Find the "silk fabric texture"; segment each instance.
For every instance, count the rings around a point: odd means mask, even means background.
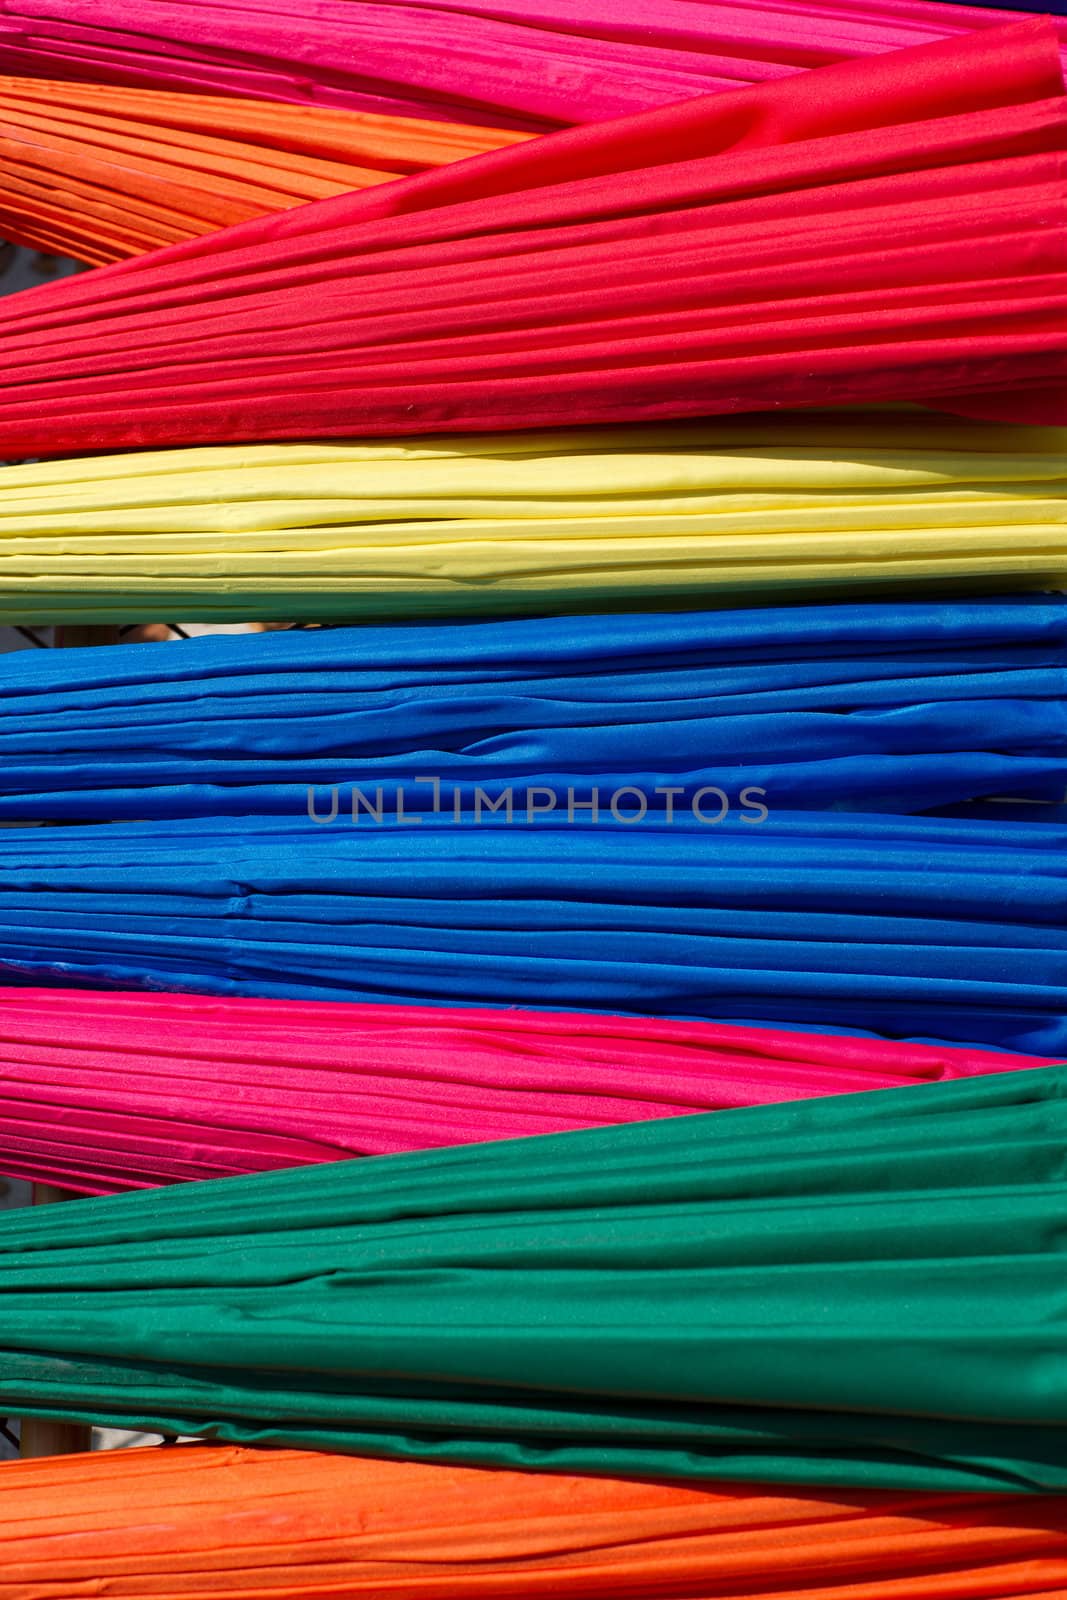
[[[26,1461],[0,1467],[0,1535],[5,1553],[0,1600],[48,1600],[99,1584],[116,1600],[167,1600],[203,1593],[309,1600],[328,1595],[417,1595],[422,1600],[491,1600],[547,1594],[572,1600],[628,1596],[646,1600],[700,1600],[729,1591],[772,1600],[823,1600],[839,1583],[868,1600],[931,1600],[949,1585],[956,1599],[1049,1600],[1067,1584],[1063,1498],[957,1494],[760,1492],[388,1462],[315,1453],[216,1446],[186,1446]]]
[[[970,33],[1012,17],[1009,10],[912,0],[838,0],[831,5],[792,0],[758,3],[683,4],[660,0],[607,7],[584,0],[456,0],[403,6],[347,0],[318,0],[311,14],[298,0],[184,0],[110,0],[105,17],[93,0],[4,0],[0,7],[0,71],[239,95],[433,118],[447,117],[542,131],[563,125],[594,122],[753,82],[778,79],[818,65]],[[1063,11],[1063,0],[1053,2],[1030,10]]]
[[[0,1165],[6,1174],[82,1193],[105,1193],[367,1155],[548,1133],[727,1108],[1025,1069],[1047,1064],[1042,1058],[827,1035],[583,1014],[267,1001],[18,989],[0,991]]]
[[[309,803],[318,815],[361,802],[426,813],[441,780],[445,806],[498,804],[510,786],[549,785],[565,807],[568,788],[586,798],[594,786],[606,813],[616,792],[633,786],[660,812],[685,786],[719,785],[739,801],[745,790],[780,807],[917,811],[993,796],[1059,802],[1067,785],[1067,605],[1062,598],[1017,597],[990,601],[922,601],[696,613],[650,614],[333,629],[192,640],[165,651],[150,643],[106,652],[24,652],[0,660],[0,820],[97,820],[249,812],[297,817]]]
[[[242,817],[0,829],[0,969],[9,980],[306,999],[339,999],[597,1010],[910,1036],[1051,1056],[1067,1055],[1067,911],[1064,888],[1067,832],[1063,825],[775,810],[761,823],[704,798],[705,826],[679,803],[672,826],[650,816],[629,825],[531,813],[521,794],[510,826],[501,815],[456,825],[447,812],[412,826],[389,817],[317,826],[308,819]]]
[[[0,450],[9,457],[168,444],[569,426],[859,402],[937,399],[952,409],[1021,422],[1067,422],[1067,299],[1061,270],[1067,208],[1061,175],[1067,134],[1063,77],[1051,23],[1031,21],[684,104],[622,121],[568,132],[266,218],[10,298],[0,318],[0,354],[9,382],[0,410]]]
[[[968,423],[931,412],[858,410],[614,429],[380,443],[294,444],[193,449],[22,465],[0,469],[0,616],[6,621],[119,621],[160,613],[202,620],[366,618],[498,613],[711,602],[884,591],[885,584],[1062,587],[1067,580],[1066,429]]]
[[[319,198],[343,193],[520,141],[524,135],[309,106],[297,107],[208,96],[7,77],[0,80],[0,235],[14,243],[95,264],[108,263]]]
[[[8,1414],[56,1416],[152,1430],[442,1462],[652,1477],[907,1489],[1033,1492],[1067,1488],[1067,1386],[1061,1334],[1067,1068],[1023,1073],[297,1169],[9,1213],[0,1223],[0,1397]]]

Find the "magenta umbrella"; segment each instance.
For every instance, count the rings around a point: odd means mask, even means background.
[[[812,67],[968,34],[1013,19],[1013,11],[919,0],[730,0],[716,4],[686,0],[474,0],[316,0],[166,0],[0,0],[0,69],[44,76],[230,94],[537,130],[594,122],[721,90],[781,78]]]
[[[102,1193],[367,1155],[540,1134],[758,1104],[960,1078],[1047,1064],[1043,1058],[982,1050],[682,1021],[567,1013],[106,993],[20,988],[0,991],[0,1171],[86,1193]]]

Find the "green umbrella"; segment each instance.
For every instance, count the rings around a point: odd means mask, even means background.
[[[1067,1489],[1067,1241],[1064,1168],[1067,1068],[1054,1067],[1000,1077],[271,1173],[9,1215],[0,1226],[0,1396],[8,1413],[56,1416],[247,1442],[289,1443],[390,1457],[630,1475],[928,1489]]]

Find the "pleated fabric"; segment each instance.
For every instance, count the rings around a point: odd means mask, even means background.
[[[485,614],[714,603],[885,592],[886,585],[1055,588],[1067,584],[1067,429],[968,423],[929,411],[847,410],[591,431],[498,434],[394,443],[289,444],[191,449],[11,466],[0,470],[0,617],[5,621],[123,621],[160,613],[205,620],[326,620]]]
[[[502,813],[458,826],[445,811],[413,826],[396,818],[324,821],[248,817],[0,829],[0,969],[10,981],[299,998],[579,1009],[864,1031],[1053,1056],[1067,1055],[1066,830],[1063,825],[817,812],[759,814],[705,795],[678,802],[673,817],[592,824],[587,811],[546,815],[547,798],[519,791],[510,826]],[[619,814],[640,818],[640,797],[627,796]]]
[[[433,118],[441,116],[538,131],[622,115],[744,84],[787,77],[810,67],[970,33],[1011,17],[1019,0],[1008,0],[1007,10],[915,0],[841,0],[819,5],[809,0],[729,0],[716,4],[658,0],[607,7],[584,0],[430,0],[406,6],[360,0],[318,0],[312,11],[293,0],[110,0],[104,15],[94,0],[4,0],[0,7],[0,60],[3,70],[151,87],[184,88]],[[1063,12],[1062,0],[1023,9]]]
[[[255,221],[11,298],[0,317],[0,356],[9,382],[0,406],[0,450],[9,457],[169,444],[570,426],[864,402],[937,400],[949,409],[1019,422],[1067,423],[1067,295],[1061,270],[1067,212],[1062,173],[1067,126],[1062,72],[1052,23],[1038,19],[754,87],[540,140]]]
[[[269,1001],[17,988],[0,991],[0,1165],[7,1175],[92,1195],[368,1155],[527,1136],[743,1106],[1028,1069],[1049,1064],[1042,1057],[723,1025],[561,1013]]]
[[[57,1416],[241,1442],[273,1443],[398,1458],[611,1475],[907,1489],[1045,1491],[1067,1488],[1067,1385],[1062,1336],[1067,1069],[1055,1067],[959,1082],[304,1168],[9,1213],[0,1224],[0,1398],[9,1414]]]
[[[587,797],[593,786],[606,813],[617,791],[634,788],[662,813],[672,797],[710,784],[781,807],[912,812],[991,797],[1059,802],[1067,788],[1067,603],[1060,597],[927,601],[354,628],[198,639],[166,652],[146,643],[116,652],[26,652],[0,660],[0,820],[88,820],[245,813],[293,815],[366,805],[413,813],[499,804],[509,786],[548,785],[565,806],[569,787]]]
[[[106,264],[317,199],[340,194],[522,141],[525,134],[309,106],[283,107],[267,102],[8,76],[0,78],[0,236],[18,244],[96,264]]]
[[[970,1494],[757,1492],[404,1463],[291,1451],[217,1446],[183,1446],[12,1463],[0,1469],[0,1536],[6,1553],[0,1600],[68,1600],[71,1593],[101,1585],[117,1600],[169,1600],[205,1593],[297,1600],[323,1596],[417,1595],[423,1600],[492,1600],[550,1594],[573,1600],[601,1600],[618,1595],[650,1600],[703,1600],[728,1593],[787,1600],[841,1593],[873,1600],[1053,1598],[1067,1583],[1063,1498]]]

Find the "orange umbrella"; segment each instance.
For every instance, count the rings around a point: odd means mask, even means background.
[[[309,1600],[313,1597],[411,1596],[423,1600],[509,1600],[549,1595],[555,1600],[710,1600],[714,1597],[802,1597],[806,1600],[976,1600],[1062,1596],[1067,1586],[1067,1500],[993,1495],[817,1494],[703,1490],[658,1484],[422,1465],[284,1451],[184,1446],[26,1461],[0,1467],[0,1600],[68,1600],[75,1594],[106,1593],[110,1600],[173,1600],[187,1596]]]
[[[101,265],[310,201],[373,185],[528,139],[528,134],[367,113],[190,94],[0,76],[0,234],[13,242]]]

